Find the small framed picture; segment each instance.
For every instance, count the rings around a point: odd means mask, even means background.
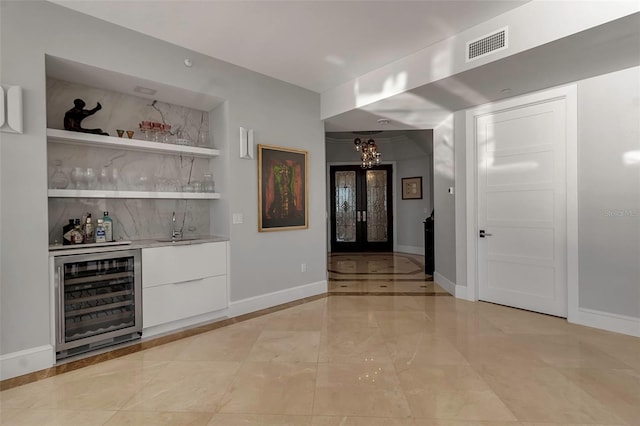
[[[409,178],[402,178],[402,200],[413,199],[422,199],[422,177],[411,177]]]

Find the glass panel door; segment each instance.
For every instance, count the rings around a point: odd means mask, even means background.
[[[335,203],[334,207],[336,219],[336,231],[335,240],[341,242],[356,242],[356,171],[336,171],[335,176],[335,187],[334,191]]]
[[[330,170],[331,202],[331,251],[392,251],[393,247],[392,228],[391,178],[392,170],[390,165],[385,165],[370,169],[363,169],[359,166],[332,166]]]
[[[64,288],[63,292],[64,316],[64,341],[69,342],[123,328],[135,326],[134,279],[134,257],[127,257],[90,261],[64,263],[63,268]]]
[[[367,241],[372,242],[384,242],[388,241],[387,192],[387,170],[366,170],[366,184],[367,206],[366,210],[367,236]]]

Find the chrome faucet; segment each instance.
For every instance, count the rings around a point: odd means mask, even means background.
[[[172,220],[171,218],[172,225],[172,229],[171,236],[172,240],[181,239],[183,235],[183,231],[181,227],[179,231],[176,228],[176,217],[175,210],[172,215]]]

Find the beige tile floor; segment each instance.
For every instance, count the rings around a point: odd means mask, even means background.
[[[445,296],[335,295],[18,387],[0,392],[0,425],[110,425],[171,425],[410,426],[427,425],[447,426],[640,425],[640,339],[568,324],[566,320],[481,302],[472,303]]]
[[[333,253],[328,256],[329,282],[329,293],[336,293],[408,293],[419,293],[424,294],[436,292],[447,293],[432,282],[432,276],[424,274],[424,256],[402,253]]]

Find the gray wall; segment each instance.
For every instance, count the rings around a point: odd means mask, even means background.
[[[435,272],[452,282],[456,284],[456,235],[455,222],[456,208],[454,195],[448,193],[448,187],[455,187],[454,126],[454,118],[451,114],[447,119],[440,124],[434,131],[434,203],[435,207],[434,218],[435,262]]]
[[[405,251],[412,252],[411,247],[424,249],[424,241],[423,222],[431,213],[432,205],[431,200],[431,193],[432,181],[430,177],[432,166],[432,160],[430,156],[420,156],[397,161],[396,184],[398,190],[397,209],[397,239],[398,251]],[[402,178],[413,177],[418,177],[422,177],[423,191],[423,199],[414,199],[402,200]],[[420,250],[418,254],[424,254],[424,250]]]
[[[398,250],[422,254],[424,246],[423,227],[423,221],[431,213],[432,205],[432,160],[430,152],[410,139],[401,137],[390,139],[374,138],[385,162],[395,162],[394,179],[397,192],[394,194],[396,209],[395,214],[396,222],[395,237]],[[326,158],[328,163],[348,163],[359,164],[359,154],[355,151],[351,140],[337,140],[328,139],[326,143]],[[423,198],[418,200],[401,200],[401,178],[406,177],[419,177],[423,178]],[[424,130],[426,136],[432,138],[432,130]],[[328,201],[331,195],[327,193]]]
[[[216,176],[216,184],[221,186],[223,200],[217,205],[214,223],[222,233],[228,232],[231,242],[231,299],[235,301],[306,284],[322,282],[326,279],[325,210],[325,175],[324,131],[320,116],[320,100],[318,94],[297,87],[80,14],[47,2],[0,2],[2,66],[2,84],[22,85],[24,92],[25,133],[21,135],[3,133],[0,147],[1,217],[0,344],[0,353],[6,354],[51,343],[47,235],[47,187],[45,85],[45,54],[51,55],[200,93],[205,93],[228,100],[215,113],[214,121],[224,120],[218,129],[213,129],[216,145],[224,151],[221,163],[226,169],[225,177]],[[250,127],[256,131],[256,142],[309,150],[309,230],[265,233],[257,233],[257,162],[239,159],[238,126]],[[228,225],[229,212],[243,212],[244,224]],[[187,56],[193,60],[194,68],[184,68],[183,61]],[[301,262],[307,263],[307,273],[301,273]]]
[[[578,82],[578,140],[579,264],[579,307],[640,318],[640,68],[637,67]]]
[[[466,276],[467,268],[467,250],[466,229],[467,223],[466,200],[466,151],[465,147],[466,133],[466,111],[459,111],[454,113],[454,134],[455,192],[454,198],[455,210],[455,234],[456,256],[456,285],[467,287],[467,281]]]

